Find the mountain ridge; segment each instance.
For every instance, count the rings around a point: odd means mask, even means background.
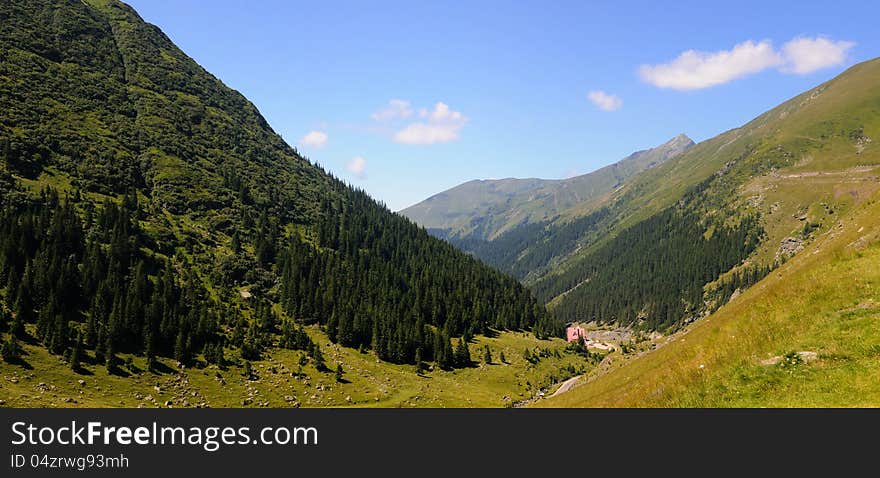
[[[656,147],[635,152],[616,162],[586,174],[564,179],[510,178],[487,180],[474,179],[434,195],[399,212],[426,228],[436,231],[445,230],[444,237],[463,239],[469,237],[490,240],[519,225],[547,220],[564,213],[570,207],[608,193],[634,174],[655,166],[685,151],[695,143],[684,134],[680,134]]]

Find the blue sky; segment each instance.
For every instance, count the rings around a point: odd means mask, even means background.
[[[848,66],[880,55],[880,6],[871,2],[669,2],[510,2],[334,1],[128,0],[148,22],[158,25],[173,41],[209,71],[253,101],[278,133],[305,155],[397,210],[470,179],[517,177],[561,178],[591,171],[636,151],[659,144],[682,132],[699,142],[739,125],[779,103],[843,71]]]

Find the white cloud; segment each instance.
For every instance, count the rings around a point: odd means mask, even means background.
[[[823,37],[810,38],[798,37],[783,45],[782,52],[785,62],[782,71],[798,74],[806,74],[820,69],[843,64],[846,59],[848,51],[854,46],[855,42],[843,41],[833,41]]]
[[[372,118],[377,121],[385,121],[409,118],[413,113],[410,102],[408,101],[397,99],[391,99],[383,109],[379,110],[372,114]]]
[[[367,160],[361,156],[356,156],[346,164],[346,169],[357,177],[361,179],[365,178],[366,176],[365,172],[367,164]]]
[[[448,105],[442,102],[437,102],[432,111],[422,107],[418,115],[426,121],[413,123],[396,132],[393,137],[394,142],[408,144],[429,144],[449,142],[459,139],[459,132],[468,120],[462,113],[450,109]]]
[[[615,95],[606,93],[606,92],[599,90],[593,90],[588,93],[587,98],[600,109],[604,111],[616,111],[621,107],[623,102],[622,99]]]
[[[459,126],[451,125],[437,125],[422,123],[414,123],[399,131],[393,137],[395,142],[407,144],[429,144],[449,142],[457,139]]]
[[[736,45],[731,49],[714,52],[686,51],[670,62],[656,65],[642,65],[638,70],[643,81],[658,87],[679,90],[695,90],[722,84],[772,68],[788,73],[805,74],[827,67],[839,65],[845,61],[848,50],[856,43],[844,41],[833,41],[823,37],[809,38],[800,37],[787,42],[781,50],[776,50],[770,41],[755,42],[750,40]]]
[[[325,145],[328,139],[328,135],[326,133],[319,131],[311,131],[300,139],[299,144],[303,146],[310,147],[319,148]]]
[[[780,58],[769,41],[758,42],[747,41],[736,45],[733,49],[710,53],[689,50],[684,52],[671,62],[657,65],[642,65],[639,70],[642,80],[661,88],[669,88],[679,90],[689,90],[700,89],[725,83],[776,66],[780,63]]]

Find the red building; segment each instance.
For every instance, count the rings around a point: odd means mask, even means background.
[[[568,342],[576,342],[585,337],[585,331],[582,327],[573,325],[569,325],[566,330],[566,336]]]

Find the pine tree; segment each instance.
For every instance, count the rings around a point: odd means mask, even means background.
[[[242,358],[246,360],[260,360],[262,351],[261,337],[257,326],[252,324],[249,327],[240,347],[240,353]]]
[[[36,322],[35,321],[34,305],[32,299],[32,293],[29,280],[23,279],[20,283],[17,292],[17,298],[15,304],[15,309],[17,321],[23,324]],[[23,326],[21,331],[23,333]]]
[[[240,348],[244,341],[247,330],[247,324],[246,320],[243,316],[239,316],[233,329],[231,339],[231,343],[236,346]]]
[[[310,354],[315,363],[316,368],[320,371],[323,371],[327,369],[324,359],[323,355],[320,349],[317,345],[313,344],[313,345],[310,351]]]
[[[77,333],[71,350],[70,355],[69,361],[71,369],[75,372],[80,371],[81,364],[82,348],[82,344],[81,337],[79,333]]]
[[[454,363],[456,367],[467,367],[471,365],[471,358],[468,345],[463,336],[459,341],[455,349],[454,354]]]
[[[343,377],[344,371],[341,363],[340,362],[337,366],[335,374],[335,378],[336,382],[343,382],[344,378]]]
[[[421,348],[420,347],[416,349],[415,356],[415,370],[417,374],[422,374],[424,370],[424,364],[422,360]]]
[[[118,359],[113,341],[108,339],[104,355],[105,355],[105,362],[108,374],[118,374],[118,365],[119,359]]]
[[[13,316],[0,304],[0,332],[4,332],[8,328],[12,326]]]
[[[240,253],[242,248],[240,238],[237,229],[233,234],[231,240],[231,250],[236,254]]]
[[[23,318],[20,314],[17,314],[13,317],[10,328],[10,333],[18,337],[23,338],[27,335]]]
[[[6,363],[12,363],[19,359],[21,352],[21,348],[15,335],[11,335],[0,347],[0,356]]]
[[[178,334],[176,340],[175,339],[174,356],[175,360],[184,365],[188,364],[190,359],[189,355],[189,351],[187,345],[187,338],[182,329]]]
[[[485,345],[484,352],[484,361],[487,365],[492,363],[492,358],[491,351],[488,345]]]
[[[505,355],[503,351],[500,351],[499,355],[499,359],[501,363],[506,364],[507,362]]]
[[[254,376],[252,368],[250,361],[245,360],[243,370],[243,375],[249,380],[253,380]]]

